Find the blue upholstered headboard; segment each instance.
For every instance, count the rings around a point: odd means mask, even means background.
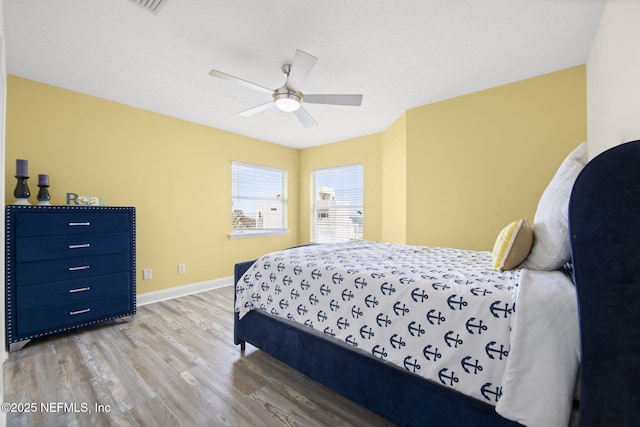
[[[572,192],[569,210],[569,221],[575,282],[577,287],[580,319],[582,352],[580,400],[580,426],[640,426],[640,140],[617,146],[601,154],[588,163],[577,179]]]

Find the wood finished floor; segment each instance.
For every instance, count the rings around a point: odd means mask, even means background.
[[[232,332],[233,288],[227,287],[140,307],[133,321],[126,322],[120,319],[96,326],[33,341],[19,351],[11,353],[4,365],[4,402],[33,405],[35,412],[7,413],[7,426],[235,426],[388,426],[392,424],[311,380],[249,345],[243,355],[233,343]]]

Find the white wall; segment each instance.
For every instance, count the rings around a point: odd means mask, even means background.
[[[640,139],[640,24],[640,0],[608,0],[603,13],[597,34],[594,40],[587,64],[587,115],[589,154],[591,158],[607,149],[625,142]]]
[[[0,0],[0,188],[4,188],[5,148],[5,116],[6,94],[6,72],[5,53],[4,30],[3,5],[3,0]],[[0,314],[0,345],[2,349],[0,360],[0,402],[4,402],[3,393],[4,382],[3,373],[3,366],[2,362],[7,358],[7,354],[5,350],[5,318],[3,314]],[[4,290],[5,286],[4,275],[4,243],[0,249],[0,282],[1,286],[0,295],[0,306],[5,308],[5,297]],[[0,426],[4,426],[6,422],[6,413],[2,412],[0,415]],[[0,212],[0,221],[4,225],[4,203],[2,203],[2,209]]]

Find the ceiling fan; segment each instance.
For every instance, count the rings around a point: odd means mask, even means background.
[[[209,75],[230,81],[255,90],[271,95],[273,100],[238,113],[242,116],[248,117],[273,107],[285,112],[293,112],[304,126],[308,128],[318,124],[302,105],[304,103],[327,104],[349,106],[360,106],[362,102],[362,95],[350,94],[303,94],[300,90],[316,62],[317,58],[301,50],[296,50],[293,62],[282,66],[282,72],[286,75],[286,80],[283,86],[273,90],[247,81],[216,70],[210,70]]]

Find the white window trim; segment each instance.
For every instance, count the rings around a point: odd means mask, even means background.
[[[245,230],[236,230],[232,233],[228,235],[229,239],[237,239],[259,237],[263,237],[276,236],[289,235],[290,233],[288,229],[270,229],[252,230],[249,229]]]

